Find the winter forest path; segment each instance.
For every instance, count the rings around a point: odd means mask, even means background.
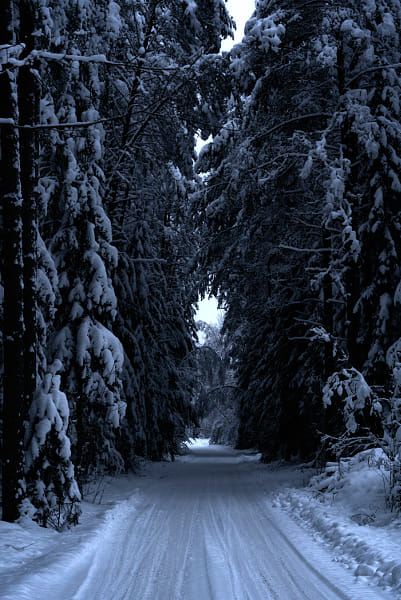
[[[135,495],[135,510],[132,517],[117,523],[112,534],[97,550],[91,560],[86,578],[74,596],[74,600],[322,600],[385,598],[385,594],[357,583],[352,575],[336,564],[280,511],[272,507],[268,494],[279,486],[284,473],[270,471],[256,462],[254,457],[220,446],[194,448],[177,462],[154,465],[140,483],[140,493]]]
[[[283,485],[291,487],[302,482],[302,471],[285,466],[275,470],[257,462],[257,456],[222,446],[209,446],[200,442],[173,463],[167,462],[148,465],[142,476],[130,476],[112,481],[102,506],[86,504],[82,525],[61,534],[36,528],[31,535],[17,524],[8,524],[10,538],[4,540],[3,562],[14,555],[15,567],[10,564],[0,577],[0,600],[383,600],[392,596],[355,578],[352,573],[334,561],[332,556],[282,510],[274,506],[274,495]]]

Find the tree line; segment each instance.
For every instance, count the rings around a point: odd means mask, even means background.
[[[258,446],[266,459],[317,456],[325,442],[326,453],[333,455],[381,444],[394,470],[394,502],[400,503],[400,361],[401,357],[400,280],[401,239],[400,235],[401,79],[401,3],[397,0],[261,0],[246,25],[243,39],[230,53],[232,91],[224,123],[214,141],[202,151],[197,168],[205,176],[203,189],[198,192],[199,228],[208,242],[201,250],[199,262],[205,282],[227,308],[224,330],[237,378],[240,406],[239,446]]]
[[[157,460],[168,454],[174,455],[194,414],[191,398],[193,386],[194,312],[192,305],[197,299],[197,285],[188,263],[196,245],[192,227],[191,196],[196,179],[193,171],[195,132],[214,133],[225,102],[219,82],[225,83],[218,52],[221,38],[230,34],[232,23],[221,2],[137,1],[89,1],[8,0],[2,11],[0,57],[1,193],[2,387],[3,519],[11,521],[26,513],[44,525],[77,521],[82,486],[88,479],[129,469],[138,455]]]

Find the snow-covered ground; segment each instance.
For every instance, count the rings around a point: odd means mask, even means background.
[[[398,575],[401,571],[401,534],[396,521],[383,525],[384,516],[375,526],[376,535],[370,538],[372,525],[358,525],[352,508],[345,510],[342,503],[318,501],[317,482],[310,490],[298,489],[306,475],[303,470],[287,466],[273,468],[259,463],[257,455],[220,446],[208,446],[206,441],[191,444],[188,454],[175,461],[149,465],[140,476],[123,477],[109,481],[103,494],[102,504],[85,504],[82,524],[61,534],[29,524],[0,524],[0,599],[5,600],[282,600],[363,600],[397,598]],[[367,567],[375,568],[375,559],[384,568],[380,552],[388,563],[387,577],[374,575]],[[342,498],[343,502],[351,497],[348,484]],[[367,549],[371,544],[374,557],[369,560]],[[357,558],[356,547],[363,548],[363,553]],[[337,562],[344,553],[345,565]],[[359,567],[360,577],[353,573]],[[330,537],[330,530],[338,532]]]
[[[394,592],[395,597],[401,598],[401,515],[391,512],[388,504],[390,475],[388,461],[381,449],[372,449],[360,453],[351,459],[342,460],[338,463],[329,463],[321,473],[314,475],[305,489],[289,489],[279,492],[273,504],[281,507],[304,528],[313,532],[314,538],[331,551],[335,560],[342,563],[357,576]],[[302,469],[309,480],[311,469]]]

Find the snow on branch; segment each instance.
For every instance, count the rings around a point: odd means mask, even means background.
[[[345,424],[348,433],[355,434],[360,426],[358,423],[357,414],[368,408],[371,413],[381,411],[381,405],[375,397],[370,387],[367,383],[364,377],[359,371],[352,367],[336,372],[328,378],[327,382],[323,390],[323,403],[326,408],[331,405],[334,398],[340,398],[343,402],[343,409]]]
[[[174,72],[187,67],[181,67],[177,66],[171,67],[155,67],[147,65],[143,65],[143,61],[142,57],[136,58],[132,61],[111,61],[103,54],[98,54],[87,56],[75,54],[58,53],[40,50],[33,50],[23,59],[16,58],[25,46],[20,44],[19,52],[11,52],[9,47],[0,46],[0,64],[8,64],[12,66],[19,67],[30,64],[39,59],[58,61],[66,61],[86,63],[95,63],[114,67],[133,68],[137,68],[139,63],[141,63],[141,70],[160,72]]]
[[[23,130],[35,130],[54,129],[77,128],[90,127],[90,126],[107,122],[110,122],[123,119],[125,116],[124,114],[113,117],[105,118],[101,118],[90,121],[69,122],[63,123],[40,124],[32,125],[21,125],[15,122],[14,119],[8,118],[0,118],[0,127],[12,127]]]
[[[25,43],[20,43],[18,44],[4,44],[0,45],[0,65],[7,64],[12,60],[15,60],[21,53],[25,48]]]

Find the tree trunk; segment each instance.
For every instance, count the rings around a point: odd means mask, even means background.
[[[37,170],[38,156],[35,130],[20,130],[20,139],[21,183],[23,201],[22,210],[23,232],[23,248],[24,316],[25,329],[24,334],[24,398],[26,414],[31,406],[37,383],[37,302],[36,280],[37,276]],[[20,69],[18,80],[19,119],[21,124],[32,125],[39,122],[40,114],[39,106],[40,86],[36,73],[29,66],[25,66]]]
[[[17,128],[3,126],[1,141],[1,181],[4,223],[3,255],[4,315],[4,389],[3,412],[3,485],[2,494],[3,520],[13,522],[19,517],[19,504],[23,496],[23,428],[22,424],[24,399],[24,325],[23,300],[22,200],[20,174],[19,135]],[[18,120],[18,112],[15,76],[6,69],[0,76],[0,113],[2,117]]]

